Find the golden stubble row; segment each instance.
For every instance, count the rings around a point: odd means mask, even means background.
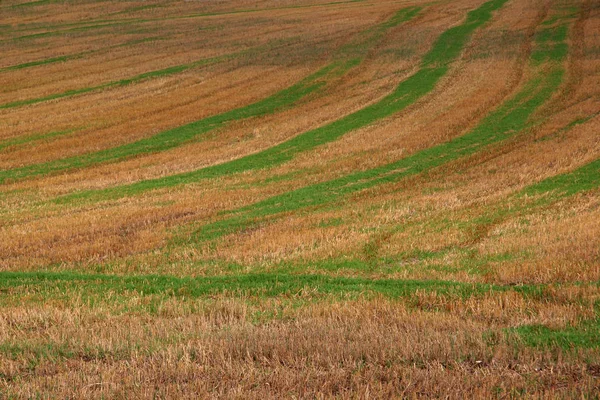
[[[554,321],[557,327],[576,316],[585,316],[587,311],[565,306],[531,302],[513,293],[498,294],[473,301],[454,301],[418,293],[412,306],[383,299],[312,303],[298,309],[291,304],[265,301],[264,308],[279,307],[281,319],[251,322],[257,308],[242,301],[223,298],[194,305],[174,299],[163,303],[157,316],[112,315],[100,306],[91,310],[84,305],[69,309],[46,305],[33,310],[17,307],[6,309],[0,321],[0,339],[7,345],[18,343],[26,350],[16,357],[2,356],[1,370],[8,393],[24,396],[42,393],[65,397],[103,397],[124,398],[132,395],[143,398],[159,395],[181,398],[218,395],[249,398],[285,396],[350,398],[358,394],[376,398],[387,398],[401,393],[409,397],[433,396],[459,398],[467,394],[474,397],[487,397],[498,392],[499,388],[527,388],[530,394],[544,397],[567,396],[577,392],[598,390],[593,369],[579,363],[579,357],[586,357],[590,366],[598,362],[598,350],[554,353],[527,349],[517,339],[504,335],[501,329],[530,321]],[[71,357],[42,358],[34,364],[35,354],[28,350],[52,345],[70,352]],[[447,306],[447,311],[427,312],[427,306]]]

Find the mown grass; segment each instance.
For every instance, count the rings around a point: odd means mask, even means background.
[[[267,98],[252,104],[169,130],[160,133],[151,137],[117,147],[83,155],[23,167],[10,170],[0,171],[0,182],[47,174],[70,169],[87,167],[101,163],[120,160],[138,155],[164,151],[181,145],[223,126],[229,122],[254,117],[259,117],[292,106],[327,83],[327,81],[345,74],[350,69],[362,62],[368,51],[387,30],[413,18],[421,9],[417,7],[410,7],[399,11],[388,20],[373,28],[353,42],[354,50],[351,58],[343,48],[339,53],[338,59],[294,85],[282,90]],[[101,86],[102,88],[133,83],[144,79],[178,73],[194,67],[198,63],[192,63],[143,74],[131,79]],[[85,93],[101,87],[82,89]]]
[[[52,206],[33,198],[60,189],[53,179],[0,195],[6,206],[0,227],[5,239],[0,248],[0,398],[141,397],[316,397],[415,397],[427,395],[452,398],[529,397],[594,397],[598,391],[600,339],[596,229],[600,161],[593,146],[595,120],[554,142],[544,142],[595,117],[585,113],[596,90],[585,86],[594,76],[577,68],[584,50],[577,34],[589,20],[584,9],[573,28],[564,13],[548,18],[534,36],[529,35],[548,3],[511,4],[502,14],[502,22],[523,20],[522,9],[533,17],[518,42],[520,52],[529,47],[525,37],[535,39],[524,83],[473,128],[452,140],[373,169],[327,172],[329,181],[313,185],[322,168],[309,166],[218,184],[199,198],[184,190],[135,201],[82,205]],[[383,34],[378,25],[359,35],[304,87],[325,85],[369,51],[375,62],[368,65],[378,73],[382,52],[370,52]],[[267,104],[256,108],[183,131],[167,131],[119,149],[107,157],[134,157],[136,151],[158,151],[182,140],[202,140],[203,130],[267,109]],[[254,160],[254,164],[229,164],[236,168],[268,168],[338,132],[316,134]],[[0,142],[0,150],[51,139],[69,124],[58,121],[53,129],[44,119],[19,127],[20,131],[43,132]],[[450,120],[419,125],[418,132],[457,127],[444,101],[457,87],[439,86],[441,94],[433,105],[428,102],[407,120],[440,109]],[[448,68],[457,52],[451,36],[437,40],[446,46],[435,61],[424,58],[417,73],[423,78]],[[307,187],[215,215],[215,205],[249,204],[247,194],[263,199],[281,183],[292,184],[291,180]],[[571,154],[577,169],[539,181],[547,162]],[[473,89],[503,83],[487,78],[474,84],[467,79],[456,104],[462,104]],[[522,72],[521,52],[517,59],[503,60],[502,75],[514,77]],[[453,7],[442,3],[422,19],[428,24]],[[331,160],[345,168],[364,153],[353,153],[352,157]],[[493,58],[468,64],[469,72],[491,65]],[[394,10],[393,3],[377,3],[377,12]],[[575,43],[567,65],[566,40]],[[337,125],[339,131],[368,119]],[[205,243],[229,233],[241,234]],[[468,41],[460,28],[455,37]],[[210,177],[230,173],[223,168]],[[520,191],[520,182],[534,182]],[[276,226],[255,230],[276,220]],[[383,107],[370,112],[386,115]]]
[[[443,34],[434,44],[431,50],[426,54],[419,70],[414,74],[399,84],[394,91],[378,102],[321,127],[303,133],[285,142],[260,152],[227,162],[186,173],[177,174],[98,191],[85,191],[61,197],[56,201],[61,203],[79,199],[96,200],[116,198],[138,194],[150,190],[175,186],[242,172],[272,167],[290,160],[296,155],[337,139],[349,132],[365,126],[403,110],[431,91],[448,70],[447,64],[460,54],[456,49],[463,47],[472,32],[490,19],[493,11],[501,7],[507,0],[491,0],[479,8],[469,12],[465,22]],[[414,11],[405,14],[404,19],[413,16]],[[453,51],[448,51],[448,45],[451,40]]]

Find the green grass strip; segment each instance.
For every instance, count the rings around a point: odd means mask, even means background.
[[[0,182],[47,174],[70,169],[87,167],[106,162],[120,160],[142,154],[164,151],[181,145],[220,127],[229,122],[237,120],[265,115],[294,104],[326,83],[327,79],[344,73],[363,60],[369,49],[385,30],[397,25],[412,18],[419,12],[421,8],[411,7],[399,11],[388,21],[373,29],[353,43],[361,43],[363,51],[353,52],[354,58],[336,61],[332,63],[294,85],[256,103],[197,121],[186,125],[162,132],[154,136],[121,146],[83,155],[18,168],[10,170],[0,171]],[[145,79],[150,74],[143,74]]]
[[[0,141],[0,151],[4,150],[4,149],[23,145],[43,140],[47,140],[61,136],[71,133],[75,131],[75,129],[68,129],[70,130],[57,131],[41,134],[37,134],[26,136],[22,136]]]
[[[570,326],[560,329],[554,329],[541,325],[526,325],[508,330],[508,332],[517,334],[527,346],[542,348],[560,348],[567,350],[578,348],[600,348],[600,319],[593,319],[595,320],[584,321],[574,326]]]
[[[130,78],[114,81],[91,87],[69,90],[61,93],[57,93],[42,97],[11,102],[0,105],[0,109],[6,109],[35,104],[47,101],[58,99],[105,89],[124,86],[142,81],[148,79],[168,76],[186,71],[190,69],[215,63],[234,57],[244,52],[242,52],[223,56],[208,58],[185,64],[178,65],[144,73],[138,75]]]
[[[63,62],[79,57],[73,56],[58,56],[60,57],[55,57],[20,64],[7,67],[0,68],[0,72],[19,70],[21,69],[33,67],[41,65]],[[88,52],[80,53],[78,54],[83,54]]]
[[[38,1],[34,1],[17,4],[10,6],[10,8],[15,9],[20,8],[37,6],[50,4],[55,3],[63,2],[63,0],[36,0]]]
[[[151,38],[138,39],[96,50],[87,51],[61,56],[48,58],[46,59],[33,61],[0,68],[0,72],[6,72],[24,69],[38,66],[64,62],[77,59],[80,59],[91,54],[107,51],[115,48],[127,46],[161,39],[161,37],[149,37]]]
[[[58,202],[62,202],[85,198],[98,200],[129,196],[150,190],[180,185],[237,173],[271,167],[289,161],[297,154],[335,140],[348,132],[368,125],[380,119],[387,117],[404,109],[431,91],[439,80],[446,74],[451,57],[457,57],[459,53],[455,51],[448,52],[446,48],[452,36],[455,47],[457,43],[462,48],[473,31],[491,18],[492,11],[500,8],[507,0],[491,0],[479,8],[468,13],[467,19],[463,24],[449,29],[436,41],[432,49],[427,53],[420,69],[416,73],[400,83],[394,91],[378,102],[326,125],[306,132],[269,149],[231,161],[187,173],[173,175],[161,178],[141,181],[136,183],[98,191],[90,191],[80,192],[57,199]]]
[[[585,191],[591,190],[600,186],[600,158],[583,166],[571,172],[548,178],[525,189],[521,194],[534,195],[538,195],[544,193],[550,193],[555,197],[567,197]]]
[[[200,297],[226,293],[232,293],[265,297],[288,296],[298,294],[307,289],[312,293],[327,294],[350,294],[377,293],[394,298],[410,296],[419,291],[433,292],[465,298],[474,295],[480,295],[493,291],[515,290],[526,295],[541,296],[545,286],[502,286],[478,283],[469,283],[433,280],[429,281],[411,280],[351,278],[320,275],[260,274],[196,277],[178,277],[158,275],[137,276],[124,276],[97,274],[84,274],[73,272],[0,272],[0,294],[19,292],[44,296],[60,295],[72,290],[94,296],[106,294],[110,292],[130,293],[135,292],[145,295],[163,295],[169,297],[183,296],[188,297]]]
[[[130,25],[135,21],[124,21],[120,22],[101,23],[93,25],[82,26],[59,30],[53,31],[42,32],[30,34],[3,40],[4,42],[19,41],[31,39],[36,39],[43,38],[76,32],[85,32],[96,29],[102,28],[106,28],[124,25]],[[144,22],[143,20],[138,22]]]

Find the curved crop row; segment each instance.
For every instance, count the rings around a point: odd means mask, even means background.
[[[96,50],[92,50],[60,56],[22,63],[0,68],[0,72],[6,72],[30,68],[38,66],[64,62],[83,58],[89,55],[107,51],[118,48],[161,39],[161,37],[151,37],[149,38],[139,39],[128,41],[127,42],[105,47],[100,48]]]
[[[343,4],[363,2],[365,0],[344,0],[318,4],[296,5],[256,9],[247,9],[218,12],[209,12],[150,18],[129,18],[111,19],[93,20],[74,23],[61,24],[62,29],[25,35],[5,40],[19,40],[53,36],[59,35],[65,33],[94,30],[93,29],[113,26],[137,24],[142,23],[164,21],[183,19],[201,18],[241,14],[266,12],[279,10],[309,8],[331,6]],[[45,4],[55,0],[40,0],[32,2],[31,6]],[[64,29],[66,26],[71,28]]]
[[[484,119],[479,125],[469,132],[448,142],[426,149],[392,163],[366,171],[357,172],[343,177],[309,186],[273,197],[228,213],[226,218],[200,228],[194,236],[194,240],[208,240],[247,228],[277,214],[339,201],[344,196],[382,184],[395,182],[403,178],[421,173],[457,159],[471,155],[494,143],[505,140],[525,130],[531,126],[530,118],[559,88],[563,80],[564,70],[562,63],[566,56],[566,52],[557,57],[553,49],[566,46],[565,37],[560,40],[547,43],[538,38],[532,57],[534,66],[540,72],[533,78],[516,94]],[[553,30],[557,27],[551,27],[546,30]]]
[[[493,11],[498,9],[508,0],[490,0],[480,7],[469,12],[466,21],[444,32],[425,56],[418,71],[398,85],[394,91],[378,102],[326,125],[303,133],[287,141],[263,151],[230,161],[190,172],[172,175],[161,178],[146,180],[135,183],[97,191],[87,191],[65,196],[56,201],[63,202],[81,198],[102,199],[124,197],[150,190],[174,186],[241,172],[271,167],[289,161],[297,154],[338,139],[345,134],[403,110],[431,91],[449,69],[448,64],[456,59],[472,33],[490,19]]]
[[[329,79],[343,74],[348,70],[360,63],[368,51],[386,30],[411,19],[421,10],[416,7],[409,7],[398,12],[385,22],[367,31],[351,45],[363,51],[354,51],[351,59],[335,61],[290,87],[286,88],[267,98],[252,104],[190,123],[135,142],[116,147],[87,154],[18,168],[10,170],[0,171],[0,182],[53,173],[70,169],[87,167],[102,163],[121,160],[142,154],[164,151],[181,145],[218,128],[229,122],[237,120],[265,115],[293,105],[324,84]],[[199,62],[138,75],[130,79],[76,91],[66,92],[62,95],[87,92],[92,90],[131,83],[147,78],[180,72],[196,66]],[[213,61],[221,60],[231,55],[217,58]]]
[[[108,82],[100,85],[78,89],[74,89],[37,98],[14,101],[0,105],[0,109],[6,109],[35,104],[51,100],[59,99],[76,95],[83,94],[115,87],[124,86],[142,81],[147,79],[163,77],[180,73],[198,67],[208,65],[238,56],[245,52],[239,52],[227,55],[207,58],[185,64],[178,65],[144,73],[128,78],[116,81]]]

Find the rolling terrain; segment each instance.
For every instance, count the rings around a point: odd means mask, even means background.
[[[0,0],[0,272],[0,398],[519,398],[596,397],[600,391],[600,4],[593,0],[300,0],[218,1]]]

